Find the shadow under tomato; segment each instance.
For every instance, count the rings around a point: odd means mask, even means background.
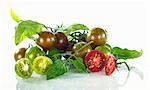
[[[25,80],[19,79],[18,82],[17,86],[17,90],[101,90],[99,89],[104,90],[119,90],[120,85],[118,83],[116,79],[112,76],[108,76],[104,75],[104,73],[102,72],[100,73],[83,74],[73,73],[67,73],[54,79],[48,80],[46,80],[42,77],[33,77]]]

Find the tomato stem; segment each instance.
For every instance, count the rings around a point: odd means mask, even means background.
[[[82,50],[86,47],[93,43],[93,41],[90,41],[90,42],[86,44],[78,50],[78,52]],[[68,60],[73,57],[77,58],[76,57],[74,52],[67,60]]]
[[[45,29],[46,27],[46,30],[50,29],[52,33],[53,31],[54,33],[53,28],[50,27],[43,24],[42,24]]]
[[[62,53],[60,54],[56,54],[51,57],[61,56],[70,55],[72,54],[66,53]]]
[[[79,51],[83,50],[83,49],[93,43],[93,41],[90,41],[90,42],[86,44],[77,51]]]

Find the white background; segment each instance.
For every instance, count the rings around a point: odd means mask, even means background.
[[[90,27],[91,28],[96,26],[101,27],[107,30],[108,32],[108,42],[112,44],[114,46],[119,46],[125,48],[143,50],[144,51],[144,55],[136,61],[138,67],[144,74],[144,80],[141,81],[140,86],[138,82],[132,81],[124,87],[119,90],[127,90],[134,89],[139,90],[143,89],[146,90],[150,89],[147,85],[149,81],[150,69],[150,59],[148,58],[149,54],[148,39],[149,34],[148,27],[148,17],[149,13],[148,12],[148,8],[149,6],[148,1],[140,0],[105,0],[101,1],[97,0],[81,0],[83,1],[77,0],[72,1],[70,0],[52,0],[54,1],[46,0],[1,0],[0,3],[0,90],[4,90],[6,89],[11,90],[15,90],[17,82],[16,77],[14,70],[15,61],[13,59],[13,54],[15,50],[16,46],[14,44],[14,31],[15,33],[14,27],[17,23],[14,22],[11,18],[9,14],[9,10],[12,6],[13,9],[21,19],[29,19],[41,22],[45,24],[53,27],[57,24],[61,24],[62,22],[67,25],[69,24],[76,23],[82,23]]]

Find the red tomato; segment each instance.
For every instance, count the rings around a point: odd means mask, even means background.
[[[99,72],[100,71],[105,67],[106,57],[104,53],[97,50],[94,50],[90,51],[90,52],[86,54],[84,62],[85,62],[87,68],[92,72]]]
[[[107,76],[108,74],[108,76],[112,74],[116,68],[116,57],[115,59],[114,55],[110,54],[106,62],[105,72]]]

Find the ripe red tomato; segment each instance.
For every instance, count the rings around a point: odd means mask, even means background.
[[[108,74],[108,76],[111,75],[113,73],[116,67],[116,58],[111,54],[110,54],[106,62],[105,72],[107,76]]]
[[[105,67],[106,57],[104,53],[97,50],[94,50],[90,51],[90,52],[86,54],[85,59],[84,61],[87,68],[92,72],[99,72],[100,71]]]

